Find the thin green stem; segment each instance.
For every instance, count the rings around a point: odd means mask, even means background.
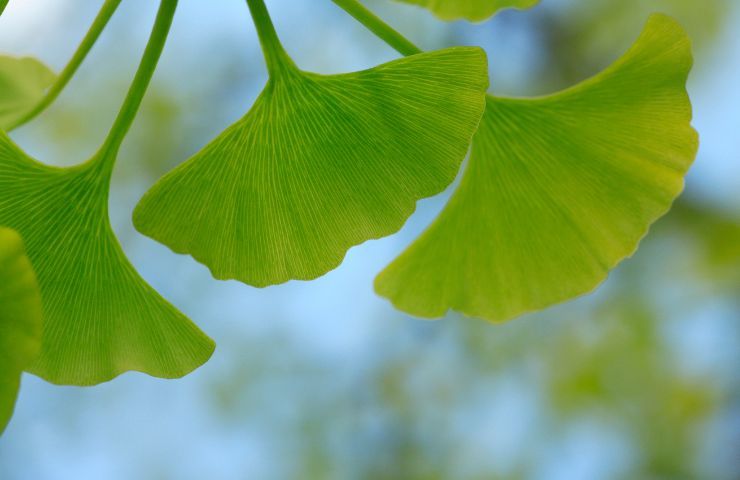
[[[40,101],[31,109],[7,128],[8,132],[26,123],[34,118],[46,109],[59,95],[74,75],[99,37],[102,32],[121,2],[121,0],[106,0],[87,33],[76,51],[64,69],[59,75],[52,86]],[[0,7],[4,6],[0,3]]]
[[[297,68],[286,52],[280,41],[271,19],[268,11],[263,0],[246,0],[258,34],[269,74],[274,76],[287,67],[292,69]]]
[[[0,0],[0,16],[1,16],[5,9],[9,1],[10,0]]]
[[[383,41],[403,55],[408,56],[422,53],[422,50],[415,45],[401,34],[369,10],[358,0],[332,0],[333,2],[358,21]]]
[[[157,65],[167,39],[177,5],[177,0],[161,0],[156,19],[140,64],[123,104],[109,134],[99,152],[98,157],[101,161],[107,162],[111,169],[117,153],[134,120],[150,82]]]

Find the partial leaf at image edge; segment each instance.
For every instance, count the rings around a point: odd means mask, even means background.
[[[636,44],[617,62],[597,76],[561,93],[533,99],[488,98],[488,107],[474,141],[470,162],[461,183],[443,212],[422,236],[375,279],[376,291],[404,311],[421,317],[438,318],[451,309],[472,316],[500,322],[592,291],[620,261],[632,254],[652,223],[666,212],[683,189],[683,179],[696,154],[699,139],[691,126],[691,107],[685,86],[692,63],[690,40],[680,26],[667,16],[652,15]]]
[[[530,8],[538,4],[540,0],[394,0],[400,2],[421,6],[431,11],[438,17],[443,20],[450,21],[464,19],[474,22],[478,22],[483,21],[491,17],[501,10],[510,8],[525,9]]]
[[[22,117],[41,100],[47,90],[53,83],[56,77],[54,73],[40,61],[28,57],[18,58],[0,55],[0,130],[4,130]]]
[[[328,76],[299,71],[285,55],[267,63],[276,71],[248,114],[221,134],[197,154],[161,179],[143,198],[133,214],[137,230],[171,247],[177,253],[187,253],[208,266],[217,279],[235,279],[260,287],[296,279],[311,280],[338,266],[351,246],[397,232],[412,213],[418,200],[441,192],[454,180],[483,114],[488,83],[486,55],[480,48],[459,47],[403,58],[366,71]]]
[[[34,273],[20,237],[15,231],[0,226],[0,435],[4,430],[12,415],[19,388],[22,373],[37,356],[40,350],[42,326],[42,313],[40,295]]]

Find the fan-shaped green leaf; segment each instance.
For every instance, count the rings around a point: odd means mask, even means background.
[[[211,268],[214,277],[224,279],[234,278],[259,287],[295,279],[313,279],[338,266],[350,246],[397,231],[415,208],[415,201],[441,192],[454,178],[482,115],[488,82],[485,54],[479,48],[454,48],[401,59],[366,71],[328,76],[303,72],[286,63],[270,81],[250,112],[189,160],[161,179],[144,197],[134,212],[134,223],[140,231],[182,253],[188,253]]]
[[[437,221],[376,279],[376,290],[404,311],[424,317],[440,317],[449,309],[499,322],[579,295],[594,289],[617,263],[633,253],[651,223],[665,213],[682,189],[684,176],[695,156],[698,142],[696,132],[690,127],[691,109],[684,85],[692,63],[689,40],[679,25],[661,14],[651,17],[642,35],[626,55],[601,74],[560,94],[528,100],[489,97],[487,111],[474,141],[470,162],[460,186]]]
[[[138,370],[160,377],[179,377],[198,367],[210,357],[214,347],[212,341],[184,316],[163,299],[139,277],[124,255],[110,227],[108,217],[108,188],[111,163],[100,156],[80,166],[62,169],[45,166],[28,157],[5,134],[0,132],[0,223],[16,230],[23,236],[29,257],[38,277],[44,309],[44,328],[41,354],[28,370],[54,383],[88,385],[108,380],[127,370]]]
[[[515,8],[524,9],[534,7],[540,0],[395,0],[401,2],[422,6],[430,10],[441,19],[450,21],[455,20],[464,19],[475,22],[486,20],[501,10],[509,8]]]
[[[41,304],[37,283],[29,260],[26,255],[21,239],[15,231],[0,227],[0,434],[3,432],[13,412],[23,370],[36,358],[40,349],[42,325]]]
[[[40,100],[49,86],[53,83],[55,76],[44,64],[33,58],[17,58],[0,55],[0,129],[4,129],[20,118]]]

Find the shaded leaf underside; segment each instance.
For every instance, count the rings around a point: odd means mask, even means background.
[[[402,310],[421,317],[442,317],[449,309],[499,322],[589,292],[605,279],[609,270],[634,251],[651,224],[668,210],[683,188],[683,178],[695,157],[699,138],[690,125],[691,109],[685,86],[692,61],[689,39],[678,24],[664,15],[653,15],[635,45],[616,63],[597,76],[565,92],[534,99],[488,98],[487,110],[474,141],[470,161],[462,182],[444,210],[432,226],[376,279],[376,290]]]
[[[28,370],[54,383],[88,385],[108,380],[127,370],[135,370],[166,378],[179,377],[198,367],[210,357],[215,345],[195,325],[163,299],[139,277],[124,255],[110,227],[108,216],[108,178],[99,159],[76,167],[64,169],[45,166],[28,157],[4,133],[0,132],[0,224],[13,228],[22,235],[40,286],[44,312],[44,327],[41,354]]]
[[[463,19],[475,22],[486,20],[501,10],[509,8],[515,8],[524,9],[532,7],[539,3],[539,0],[395,0],[400,2],[422,6],[428,9],[441,19],[449,21]]]
[[[0,227],[0,434],[4,430],[13,412],[23,370],[31,363],[38,354],[40,349],[42,324],[41,303],[37,283],[30,262],[25,253],[21,239],[15,231]]]
[[[21,117],[40,101],[48,87],[53,83],[55,76],[51,70],[36,59],[26,57],[18,58],[0,55],[0,129],[5,129]]]
[[[349,247],[396,232],[415,209],[416,200],[437,194],[453,181],[485,108],[485,92],[488,87],[486,54],[479,48],[454,48],[405,58],[360,73],[326,76],[303,72],[289,65],[272,78],[248,114],[221,134],[196,155],[161,179],[144,197],[134,212],[134,223],[141,232],[209,266],[215,278],[240,280],[254,286],[265,286],[293,279],[313,279],[338,266]]]

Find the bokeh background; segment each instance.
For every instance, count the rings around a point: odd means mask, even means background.
[[[688,83],[703,144],[684,193],[672,212],[658,222],[635,256],[621,265],[595,294],[499,326],[454,315],[436,323],[414,319],[397,312],[372,292],[373,276],[421,232],[442,207],[448,194],[424,202],[399,234],[352,249],[341,267],[315,282],[294,282],[262,290],[211,279],[206,268],[136,233],[129,218],[134,204],[153,182],[246,112],[265,82],[266,73],[245,2],[183,0],[159,69],[116,168],[111,205],[114,226],[127,253],[146,279],[218,341],[217,352],[207,365],[180,381],[164,381],[133,372],[95,388],[55,387],[25,375],[16,414],[0,443],[1,480],[390,479],[740,479],[740,3],[735,0],[546,0],[529,12],[507,11],[485,24],[441,23],[423,10],[383,0],[367,1],[368,5],[426,49],[462,44],[484,45],[488,52],[494,93],[529,96],[554,91],[585,79],[613,61],[636,37],[650,12],[659,10],[676,16],[694,38],[696,65]],[[48,163],[70,165],[88,158],[103,139],[135,69],[157,7],[154,0],[126,0],[73,82],[50,111],[12,135],[29,153]],[[278,29],[290,53],[303,68],[324,73],[364,69],[398,56],[327,0],[267,0]],[[101,0],[13,0],[0,21],[0,52],[36,55],[58,70],[63,67],[100,6]]]

